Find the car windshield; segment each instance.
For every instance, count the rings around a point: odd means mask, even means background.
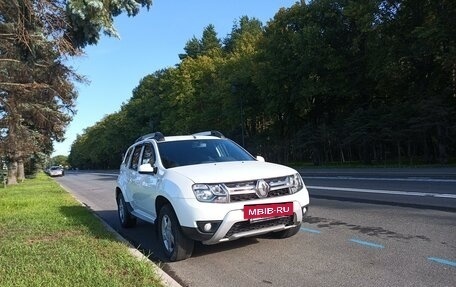
[[[54,166],[49,169],[51,170],[60,170],[61,168],[57,166]]]
[[[161,160],[165,168],[170,168],[174,167],[199,164],[216,162],[239,161],[248,161],[255,160],[252,156],[232,141],[224,139],[196,139],[194,140],[173,141],[167,142],[159,142],[158,145]]]

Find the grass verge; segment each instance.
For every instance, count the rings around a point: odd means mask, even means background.
[[[28,180],[16,186],[0,189],[0,286],[139,286],[163,286],[159,277],[154,271],[149,262],[140,260],[134,257],[129,253],[125,244],[116,240],[113,234],[107,231],[98,219],[60,187],[55,181],[43,174],[39,174],[35,179]]]

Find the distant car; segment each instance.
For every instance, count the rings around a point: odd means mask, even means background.
[[[51,177],[58,176],[64,176],[64,169],[62,167],[58,166],[51,166],[48,170],[48,172],[47,172]]]
[[[165,255],[169,261],[183,260],[191,256],[195,240],[207,244],[214,244],[234,240],[239,238],[269,233],[278,238],[286,238],[294,235],[298,232],[309,205],[309,194],[299,173],[294,169],[276,164],[264,162],[263,158],[253,156],[237,144],[216,131],[211,131],[183,136],[171,136],[165,137],[159,132],[141,137],[127,150],[120,168],[120,173],[117,180],[116,197],[120,222],[122,227],[133,227],[137,218],[156,224],[159,241]]]

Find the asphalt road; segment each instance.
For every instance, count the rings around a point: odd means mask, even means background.
[[[300,232],[292,238],[279,240],[266,236],[245,239],[212,246],[197,244],[193,256],[187,260],[173,263],[159,263],[164,270],[184,286],[367,286],[456,286],[456,213],[452,210],[438,210],[417,204],[412,207],[366,203],[364,198],[361,202],[355,202],[317,198],[312,196],[310,213]],[[57,180],[74,195],[153,260],[159,262],[162,255],[159,249],[154,225],[139,221],[136,228],[126,230],[119,227],[114,197],[115,175],[84,173],[69,173]],[[414,178],[418,175],[381,174],[386,178],[399,178],[401,184],[393,180],[384,180],[383,184],[373,179],[352,180],[345,177],[361,178],[365,175],[349,172],[345,174],[329,173],[313,174],[301,171],[308,186],[331,187],[335,189],[309,189],[311,194],[318,192],[345,192],[340,188],[370,190],[411,191],[417,194],[424,193],[455,194],[454,182],[433,182],[438,187],[432,188],[433,181],[422,181],[424,187],[417,181],[401,180],[407,178]],[[426,173],[417,177],[432,179],[454,179],[451,173],[445,177]],[[434,197],[417,195],[402,195],[419,202]],[[375,198],[375,193],[367,192],[362,194]],[[371,179],[378,172],[366,176]],[[327,179],[328,175],[339,179]]]
[[[315,198],[324,198],[345,200],[365,202],[394,204],[399,205],[425,207],[456,210],[456,168],[433,168],[411,169],[380,168],[375,169],[301,169],[299,170],[309,190],[310,195]]]

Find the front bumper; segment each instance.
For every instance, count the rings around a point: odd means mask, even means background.
[[[186,236],[192,239],[208,245],[234,240],[245,237],[256,236],[272,232],[280,231],[295,227],[301,224],[304,216],[308,209],[308,204],[303,206],[297,201],[293,201],[293,215],[273,218],[256,221],[252,221],[244,219],[244,213],[243,208],[232,210],[227,213],[221,221],[216,221],[212,220],[207,222],[219,222],[219,223],[215,232],[205,232],[197,226],[189,227],[182,226],[182,230]]]
[[[50,176],[63,176],[63,172],[50,172]]]

